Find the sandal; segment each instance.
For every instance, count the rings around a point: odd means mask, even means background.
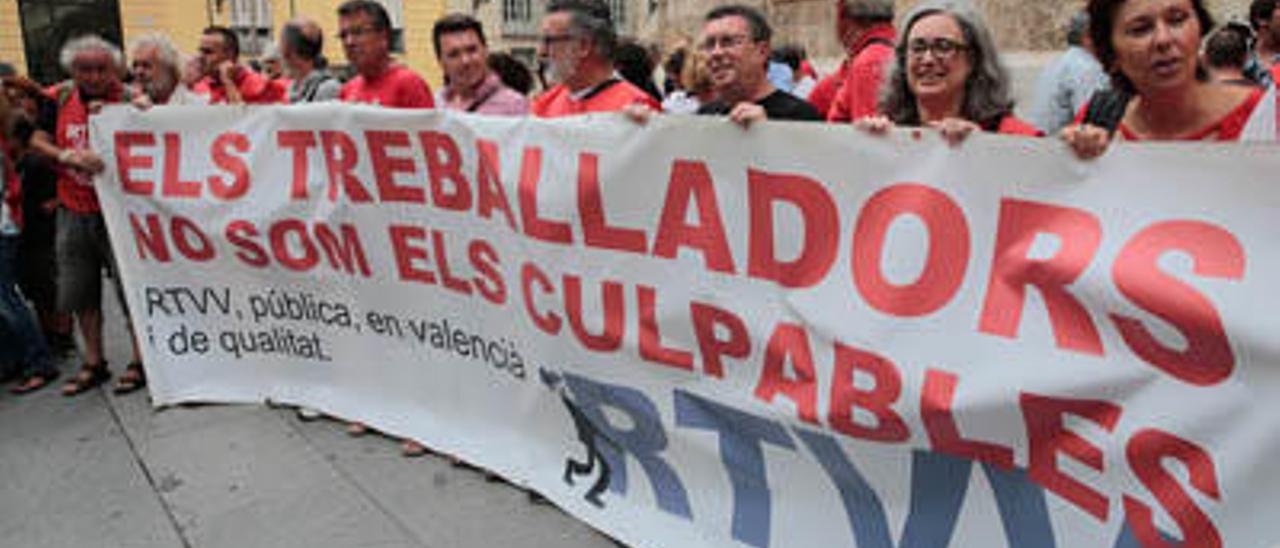
[[[56,370],[51,372],[32,375],[23,379],[19,384],[11,388],[10,392],[17,395],[22,395],[37,391],[47,386],[57,379],[59,374]]]
[[[87,364],[83,365],[80,371],[69,381],[62,388],[62,394],[69,397],[78,395],[96,387],[104,383],[111,378],[111,374],[107,367],[106,361],[99,365],[93,366]]]
[[[144,370],[140,362],[135,361],[130,363],[126,368],[125,372],[118,378],[113,390],[114,394],[121,395],[128,394],[146,386],[147,382]]]

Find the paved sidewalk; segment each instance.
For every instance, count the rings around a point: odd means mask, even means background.
[[[300,422],[291,410],[249,406],[207,406],[153,411],[144,392],[117,397],[102,389],[73,398],[63,398],[54,387],[26,397],[11,396],[5,389],[0,400],[0,545],[12,547],[184,547],[207,548],[285,547],[318,548],[379,547],[383,548],[500,546],[613,548],[616,543],[550,505],[531,503],[527,494],[506,484],[488,482],[478,471],[454,467],[439,457],[404,459],[396,442],[375,435],[352,439],[336,421]],[[108,310],[108,357],[118,375],[127,359],[127,342],[118,312]],[[77,365],[70,361],[62,365],[64,381]]]

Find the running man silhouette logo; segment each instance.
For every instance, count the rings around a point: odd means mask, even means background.
[[[600,496],[607,490],[612,476],[609,464],[601,455],[597,443],[602,441],[616,448],[618,444],[604,435],[600,430],[577,405],[573,399],[570,391],[561,374],[540,367],[539,376],[548,389],[558,394],[572,418],[579,442],[587,449],[585,459],[580,461],[572,455],[566,458],[565,468],[563,478],[566,484],[571,486],[575,485],[575,478],[583,477],[590,478],[598,465],[599,473],[595,481],[584,496],[584,500],[601,509],[605,506]]]

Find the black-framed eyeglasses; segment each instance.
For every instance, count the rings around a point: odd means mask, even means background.
[[[923,58],[927,52],[932,52],[935,58],[942,60],[950,60],[958,53],[966,51],[970,48],[967,44],[947,38],[937,38],[930,40],[921,38],[911,40],[908,44],[907,51],[912,57],[919,58]]]
[[[726,35],[707,36],[698,44],[698,48],[705,53],[709,53],[714,51],[718,47],[722,49],[732,49],[747,43],[751,40],[749,36],[745,34],[724,34]]]

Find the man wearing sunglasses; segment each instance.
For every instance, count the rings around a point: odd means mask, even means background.
[[[726,115],[733,121],[745,126],[762,119],[820,121],[822,117],[811,104],[776,88],[767,77],[767,66],[771,51],[770,43],[772,31],[765,18],[757,9],[742,5],[727,5],[712,9],[705,18],[699,46],[710,74],[711,84],[717,99],[700,107],[696,113],[704,115]]]
[[[602,0],[550,0],[543,21],[539,57],[550,81],[556,83],[552,88],[534,100],[531,110],[536,117],[555,117],[600,112],[620,111],[638,105],[658,112],[662,108],[653,98],[615,73],[612,57],[617,40],[610,9]]]

